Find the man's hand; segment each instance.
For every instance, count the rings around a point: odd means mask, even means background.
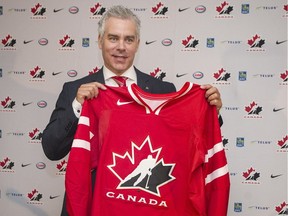
[[[222,106],[222,102],[220,93],[217,88],[212,86],[213,85],[207,84],[203,85],[201,85],[201,88],[206,90],[205,96],[210,105],[215,105],[217,109],[218,113]]]
[[[96,82],[91,82],[93,83],[82,84],[79,88],[77,92],[76,99],[82,106],[83,104],[85,99],[91,99],[95,97],[99,94],[99,89],[106,90],[106,88],[103,84]]]

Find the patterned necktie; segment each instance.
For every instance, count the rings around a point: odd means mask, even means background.
[[[126,81],[128,78],[127,77],[119,76],[114,76],[112,77],[114,80],[118,85],[120,87],[126,86]]]

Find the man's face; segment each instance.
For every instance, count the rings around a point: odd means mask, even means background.
[[[138,48],[139,44],[139,39],[136,34],[136,25],[133,21],[128,19],[124,20],[117,18],[110,17],[106,22],[103,38],[98,37],[98,47],[102,50],[102,54],[105,66],[110,70],[116,74],[120,75],[133,65],[134,58]]]

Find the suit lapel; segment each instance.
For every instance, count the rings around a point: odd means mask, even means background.
[[[152,91],[149,80],[149,75],[145,74],[137,69],[137,68],[134,67],[136,72],[137,80],[137,85],[143,90],[147,92],[151,92]]]

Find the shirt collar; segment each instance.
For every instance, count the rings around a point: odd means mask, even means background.
[[[133,64],[129,69],[124,72],[121,76],[125,76],[126,77],[131,81],[136,81],[137,79],[135,70]],[[115,76],[115,74],[105,66],[103,66],[103,70],[104,78],[105,82],[109,81],[111,78],[111,77]]]

